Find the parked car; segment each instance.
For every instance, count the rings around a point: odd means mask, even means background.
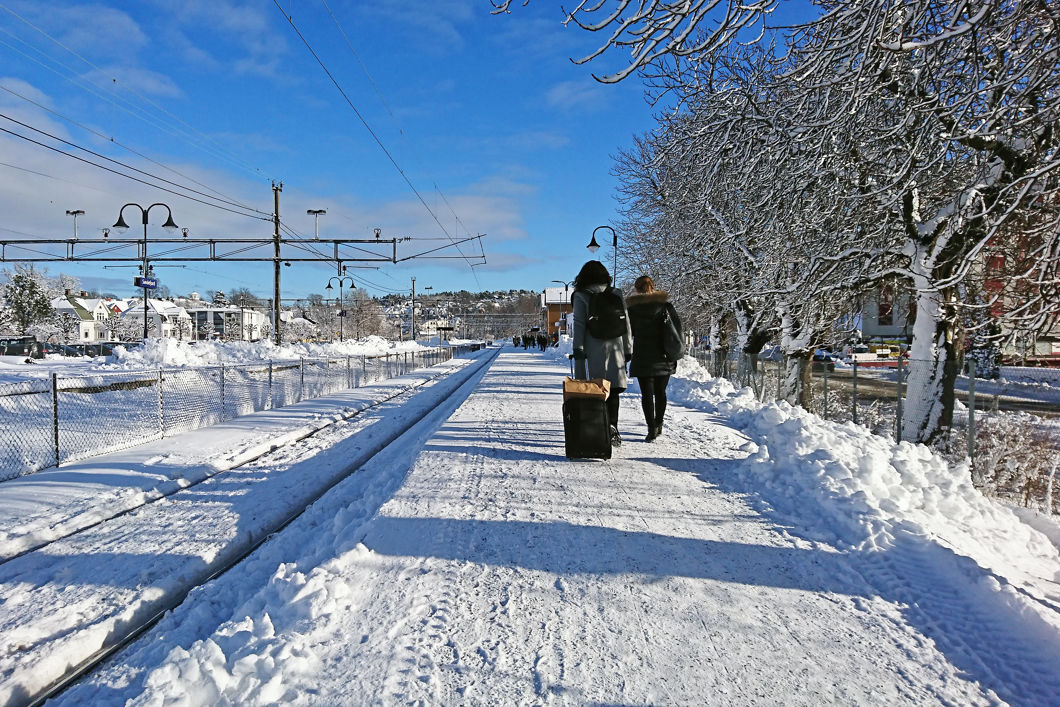
[[[834,372],[835,368],[835,364],[834,360],[830,354],[822,352],[816,352],[812,358],[812,372]]]
[[[43,354],[40,343],[32,336],[8,336],[4,337],[0,337],[0,355],[19,356],[24,356],[32,358],[43,358]]]
[[[89,343],[77,344],[76,348],[81,351],[81,355],[92,356],[108,356],[112,354],[114,347],[120,345],[124,346],[128,345],[121,342],[98,342],[94,343]]]
[[[46,343],[41,344],[42,353],[45,355],[82,356],[81,352],[69,345],[57,343]]]

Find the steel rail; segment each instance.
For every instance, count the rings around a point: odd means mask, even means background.
[[[130,628],[120,637],[97,651],[80,663],[70,668],[64,676],[30,698],[26,705],[36,707],[53,698],[90,673],[107,659],[139,638],[169,612],[181,604],[191,592],[227,572],[251,554],[270,538],[285,528],[333,488],[386,450],[407,432],[440,412],[448,416],[471,392],[500,352],[500,348],[482,357],[478,367],[453,393],[445,396],[434,406],[401,427],[373,448],[363,462],[338,474],[332,482],[327,484],[302,507],[294,511],[253,540],[230,559],[185,589],[178,592],[148,617]],[[305,439],[408,392],[404,389],[387,398],[321,427],[300,438]],[[435,376],[414,386],[419,387],[440,376]],[[276,450],[271,449],[255,459],[261,459]]]

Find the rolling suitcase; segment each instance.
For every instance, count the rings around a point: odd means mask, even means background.
[[[610,459],[612,455],[606,400],[609,393],[609,382],[601,379],[586,380],[578,380],[568,377],[564,382],[564,400],[562,409],[565,441],[565,452],[567,457],[573,459],[583,458]]]

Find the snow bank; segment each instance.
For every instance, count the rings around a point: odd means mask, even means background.
[[[1030,367],[1000,366],[1001,380],[1009,382],[1038,383],[1049,385],[1060,385],[1060,368]]]
[[[24,357],[0,356],[0,384],[20,382],[29,378],[48,378],[53,372],[71,376],[95,372],[209,366],[224,364],[252,364],[275,360],[296,360],[300,358],[340,358],[348,356],[374,356],[418,350],[439,346],[438,342],[391,341],[375,335],[360,339],[325,343],[296,343],[277,346],[269,341],[250,342],[238,341],[202,341],[190,342],[161,338],[149,339],[146,343],[115,347],[113,355],[94,357],[66,357],[51,355],[44,359],[28,359]],[[446,346],[474,342],[461,340],[450,340],[439,345]]]
[[[747,484],[785,520],[791,520],[794,534],[853,550],[868,552],[892,547],[897,532],[929,539],[1010,579],[1053,578],[1060,567],[1060,555],[1047,536],[1022,521],[1012,509],[980,494],[972,485],[967,464],[952,465],[926,446],[895,442],[851,423],[832,423],[784,402],[765,404],[758,402],[749,389],[736,389],[726,380],[713,378],[691,358],[683,360],[669,390],[672,402],[722,415],[749,438],[745,447],[750,455],[740,469]]]
[[[167,339],[152,339],[143,344],[131,348],[119,347],[100,366],[107,369],[210,366],[220,364],[259,363],[271,360],[286,360],[304,358],[336,358],[348,356],[374,356],[423,348],[418,342],[393,342],[374,335],[363,339],[324,343],[297,343],[278,346],[269,341],[250,342],[236,341],[221,342],[211,341],[184,342]]]

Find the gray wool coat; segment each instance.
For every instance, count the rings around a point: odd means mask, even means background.
[[[572,294],[573,312],[573,347],[583,349],[587,357],[585,361],[575,361],[575,379],[603,378],[610,381],[612,388],[623,389],[628,387],[626,364],[632,356],[633,345],[632,332],[627,314],[626,332],[623,336],[612,339],[597,339],[589,333],[586,324],[588,318],[589,296],[585,291],[598,293],[609,289],[603,283],[586,287],[586,291],[577,290]],[[611,287],[621,299],[623,292]]]

